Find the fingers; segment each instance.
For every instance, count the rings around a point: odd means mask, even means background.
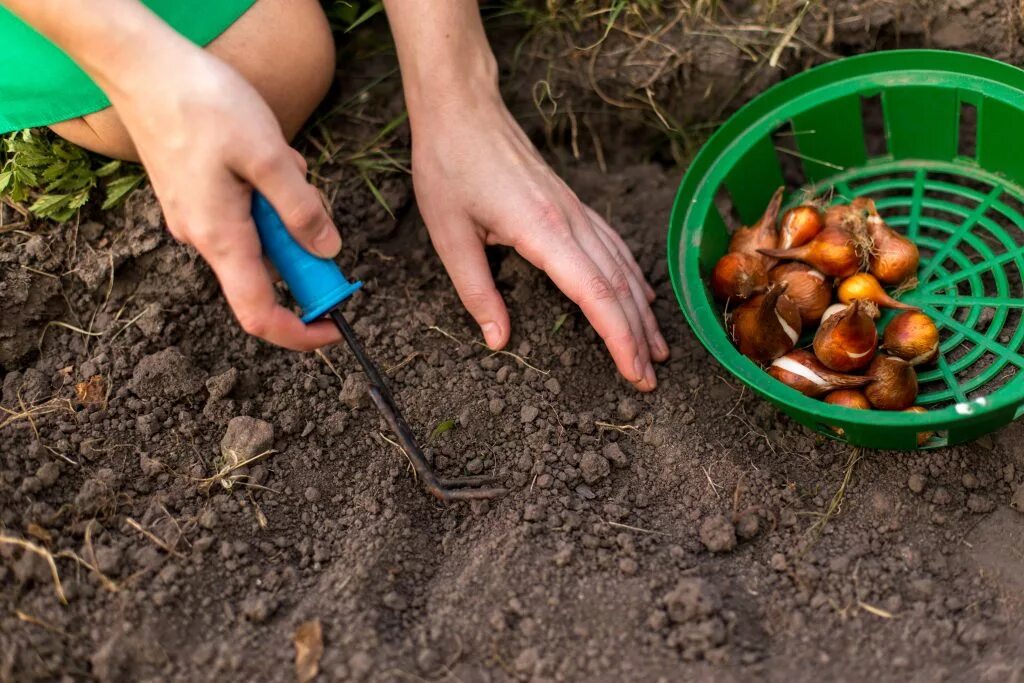
[[[579,306],[595,330],[605,343],[620,374],[643,391],[652,389],[647,380],[646,363],[640,352],[640,345],[628,318],[621,305],[613,284],[576,240],[570,230],[557,239],[550,230],[550,234],[542,233],[539,239],[525,240],[515,245],[517,251],[533,264],[547,273],[557,287]]]
[[[282,347],[298,351],[309,351],[340,340],[340,332],[330,323],[325,321],[306,325],[292,312],[277,303],[269,275],[263,263],[254,226],[249,225],[247,230],[231,231],[240,238],[230,245],[196,245],[213,269],[221,285],[222,290],[239,323],[246,332]]]
[[[636,278],[626,266],[620,256],[609,251],[596,229],[585,216],[580,216],[581,223],[573,226],[576,240],[611,285],[612,290],[627,321],[635,344],[637,356],[636,361],[642,369],[642,379],[635,382],[636,387],[642,391],[650,391],[656,387],[656,377],[651,360],[650,343],[647,338],[641,314],[634,296],[634,288],[639,294],[639,288],[631,282]]]
[[[604,243],[609,252],[616,258],[619,266],[629,271],[633,275],[629,279],[634,303],[639,314],[651,356],[655,361],[663,362],[669,358],[669,349],[667,343],[661,333],[656,319],[650,306],[653,297],[647,296],[647,292],[650,288],[639,273],[639,267],[620,238],[617,245],[612,237],[618,237],[611,228],[606,225],[595,225],[599,237]]]
[[[443,236],[435,239],[434,246],[451,278],[462,303],[480,327],[488,347],[495,351],[507,345],[510,333],[510,324],[508,312],[504,302],[494,283],[482,244],[468,218],[449,219],[462,222],[466,225],[452,226],[442,234],[453,236],[450,240]]]
[[[643,289],[646,298],[649,304],[656,298],[655,292],[646,279],[632,252],[618,233],[594,210],[588,206],[584,206],[586,211],[592,222],[604,236],[608,238],[616,251],[621,255]]]
[[[305,160],[293,149],[285,144],[283,140],[270,151],[250,153],[248,157],[239,159],[236,164],[238,173],[264,195],[280,216],[283,222],[297,242],[308,251],[323,258],[333,258],[341,250],[341,238],[322,201],[319,192],[305,180]]]

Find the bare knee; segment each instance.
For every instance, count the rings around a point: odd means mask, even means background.
[[[208,46],[209,50],[239,71],[260,93],[276,115],[287,138],[292,139],[322,100],[333,80],[335,69],[335,47],[329,25],[318,0],[259,0],[238,21]]]
[[[79,146],[96,153],[112,158],[133,161],[138,161],[138,154],[127,130],[119,117],[111,106],[98,112],[50,125],[50,129],[59,136]]]

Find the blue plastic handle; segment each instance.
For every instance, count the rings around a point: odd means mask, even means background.
[[[307,323],[316,320],[346,300],[362,286],[361,281],[349,282],[333,260],[320,258],[308,252],[295,241],[286,228],[276,211],[267,199],[257,192],[253,192],[252,203],[252,213],[261,241],[264,254],[269,258],[288,287],[293,297],[302,309],[302,320]]]

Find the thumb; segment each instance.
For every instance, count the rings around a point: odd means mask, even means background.
[[[290,233],[304,249],[323,258],[333,258],[341,250],[341,239],[336,227],[328,214],[318,190],[306,181],[293,149],[282,142],[275,151],[261,154],[253,163],[243,165],[243,178],[264,195],[277,212]]]
[[[477,237],[471,224],[453,231],[467,238],[458,240],[435,240],[435,247],[447,271],[464,306],[480,327],[487,346],[493,350],[501,349],[507,344],[510,333],[510,323],[507,308],[493,281],[482,244]]]

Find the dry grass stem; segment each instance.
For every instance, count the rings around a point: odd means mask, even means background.
[[[876,616],[886,619],[891,619],[895,618],[895,615],[888,611],[878,607],[869,604],[862,601],[858,601],[858,606],[865,611]]]
[[[181,553],[169,545],[163,540],[151,532],[146,529],[140,524],[132,518],[126,518],[127,524],[141,533],[148,539],[166,552],[176,557],[182,557]]]
[[[47,562],[54,584],[57,595],[62,604],[67,604],[67,598],[62,586],[54,557],[48,550],[31,542],[18,538],[0,535],[0,544],[6,544],[20,547],[41,557]]]
[[[418,481],[418,475],[411,459],[402,446],[381,432],[377,434],[385,441],[393,446],[400,451],[407,460],[415,482]]]
[[[236,484],[244,484],[249,475],[232,475],[232,473],[277,452],[273,448],[243,460],[239,460],[237,454],[230,449],[227,455],[217,460],[221,462],[217,472],[212,476],[198,480],[201,488],[207,490],[215,484],[219,484],[228,491]],[[257,485],[247,484],[251,486]]]

